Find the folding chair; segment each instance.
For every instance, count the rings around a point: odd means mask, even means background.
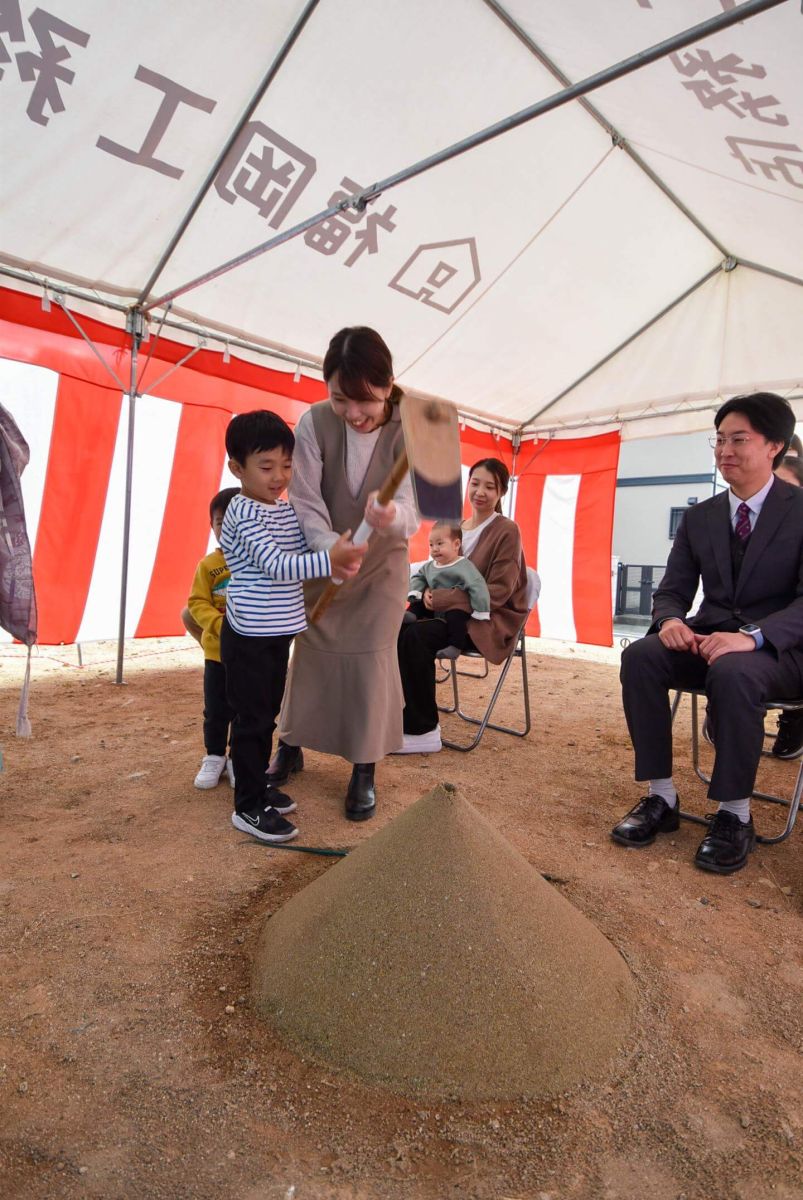
[[[801,757],[791,798],[787,798],[758,790],[752,791],[752,798],[784,806],[787,810],[787,820],[784,830],[777,836],[764,836],[756,834],[757,843],[774,844],[784,841],[790,835],[795,824],[803,791],[803,759]],[[710,784],[710,776],[703,771],[700,765],[700,735],[698,699],[706,696],[703,689],[686,689],[676,691],[671,710],[673,723],[684,691],[690,695],[692,709],[691,718],[692,764],[699,779],[706,784]],[[803,699],[791,701],[766,701],[767,710],[800,711],[803,707]],[[710,821],[706,818],[680,810],[679,817],[698,824],[709,825]],[[772,757],[771,752],[763,748],[762,756]]]
[[[451,676],[453,695],[453,704],[439,706],[439,711],[446,714],[453,713],[467,723],[478,727],[475,736],[465,745],[443,738],[443,745],[451,749],[468,752],[477,746],[487,728],[519,737],[525,737],[531,729],[530,699],[527,673],[525,629],[527,621],[540,593],[540,578],[535,570],[527,567],[527,610],[508,657],[502,665],[497,681],[482,717],[471,716],[461,709],[458,676],[483,679],[488,675],[488,662],[479,651],[465,651],[463,657],[481,660],[485,672],[478,673],[457,670],[457,659],[441,660],[441,664],[447,671],[439,682],[443,682]],[[520,729],[493,723],[491,719],[496,703],[513,662],[517,658],[521,660],[524,709],[524,728]]]

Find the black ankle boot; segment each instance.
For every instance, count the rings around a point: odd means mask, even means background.
[[[346,797],[345,808],[345,814],[348,819],[354,821],[366,820],[372,817],[375,811],[376,803],[376,796],[374,782],[375,763],[354,765]]]
[[[303,758],[303,752],[300,747],[288,745],[280,739],[277,751],[270,763],[266,777],[267,782],[270,786],[278,787],[287,782],[291,774],[297,773],[303,770],[304,763]]]

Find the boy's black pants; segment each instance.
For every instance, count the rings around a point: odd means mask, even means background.
[[[224,664],[215,660],[205,659],[203,689],[204,687],[204,715],[203,732],[206,755],[226,756],[229,740],[229,730],[234,714],[228,702],[226,692],[226,672]]]
[[[235,778],[235,811],[256,813],[267,804],[267,787],[265,775],[271,756],[272,738],[284,691],[292,636],[287,635],[268,637],[244,636],[233,630],[224,617],[221,632],[221,656],[225,667],[227,700],[234,713],[231,728],[230,748]]]

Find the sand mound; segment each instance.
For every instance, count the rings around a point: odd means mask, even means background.
[[[604,936],[550,884],[451,786],[442,784],[294,897],[265,924],[254,964],[254,1002],[284,1035],[335,1065],[397,1090],[480,1099],[549,1095],[600,1074],[616,1052],[634,1006],[634,986],[625,962]]]

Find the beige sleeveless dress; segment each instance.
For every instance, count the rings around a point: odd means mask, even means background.
[[[398,535],[374,533],[358,576],[340,586],[337,596],[320,621],[296,637],[279,724],[279,735],[286,743],[341,756],[352,763],[377,761],[401,746],[403,697],[399,673],[396,644],[406,600],[409,571],[406,539]],[[404,445],[398,405],[381,431],[358,496],[352,498],[346,482],[346,428],[326,400],[310,409],[323,464],[321,491],[335,530],[356,529],[363,517],[368,494],[380,487]],[[308,615],[328,580],[317,580],[304,583],[305,604]]]

